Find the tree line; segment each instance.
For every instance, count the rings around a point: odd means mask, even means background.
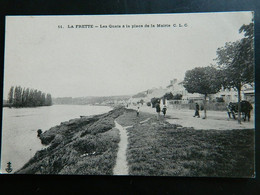
[[[220,91],[221,88],[228,89],[234,88],[238,94],[238,122],[241,123],[240,109],[241,93],[241,88],[246,84],[252,84],[254,81],[254,41],[253,32],[254,28],[253,23],[248,24],[240,26],[239,33],[244,33],[244,37],[236,42],[227,42],[224,46],[217,49],[216,54],[217,56],[215,60],[217,64],[206,67],[197,67],[193,69],[186,72],[184,80],[184,86],[189,93],[199,93],[204,95],[204,105],[205,119],[206,117],[206,99],[209,94],[215,94]]]
[[[51,106],[52,104],[52,98],[50,93],[46,94],[40,91],[41,90],[27,88],[23,88],[20,86],[12,86],[9,91],[8,96],[8,102],[10,106],[17,107],[30,107],[47,106]]]

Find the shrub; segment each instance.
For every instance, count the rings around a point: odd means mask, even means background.
[[[151,99],[152,106],[154,109],[156,102],[157,104],[160,100],[160,98],[155,98],[155,97]]]
[[[168,100],[173,100],[174,97],[172,93],[170,92],[171,93],[166,93],[163,97],[167,99]]]
[[[223,98],[224,97],[216,97],[216,101],[219,102],[225,102]]]
[[[182,100],[182,94],[176,94],[173,98],[173,100]]]

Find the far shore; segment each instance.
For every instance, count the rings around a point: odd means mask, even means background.
[[[104,106],[109,107],[113,109],[113,108],[117,107],[117,106],[109,104],[53,104],[49,106],[64,105],[69,105],[74,106],[72,105],[76,106],[74,105],[83,106],[87,106],[85,105],[90,106]],[[34,108],[45,107],[48,105],[42,106],[34,106],[22,107],[18,107],[12,106],[12,104],[7,103],[3,103],[2,107],[11,108]]]
[[[37,106],[14,106],[11,104],[5,103],[4,102],[2,107],[15,108],[35,108],[42,107],[51,106],[53,105],[49,105]]]

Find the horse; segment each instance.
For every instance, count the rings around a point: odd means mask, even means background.
[[[249,122],[250,120],[250,113],[253,108],[250,102],[249,102],[245,100],[244,100],[240,102],[240,110],[242,114],[245,117],[243,117],[245,122],[246,120],[247,117]],[[238,103],[236,102],[230,102],[227,107],[227,112],[230,119],[232,114],[232,116],[235,120],[236,119],[236,115],[238,112]]]

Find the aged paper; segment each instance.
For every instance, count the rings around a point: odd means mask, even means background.
[[[254,177],[255,171],[254,154],[255,150],[254,137],[255,133],[254,114],[254,55],[253,12],[242,12],[169,14],[61,16],[6,16],[5,47],[3,123],[2,130],[1,172],[23,174],[69,174],[102,175],[189,176],[204,177]]]

